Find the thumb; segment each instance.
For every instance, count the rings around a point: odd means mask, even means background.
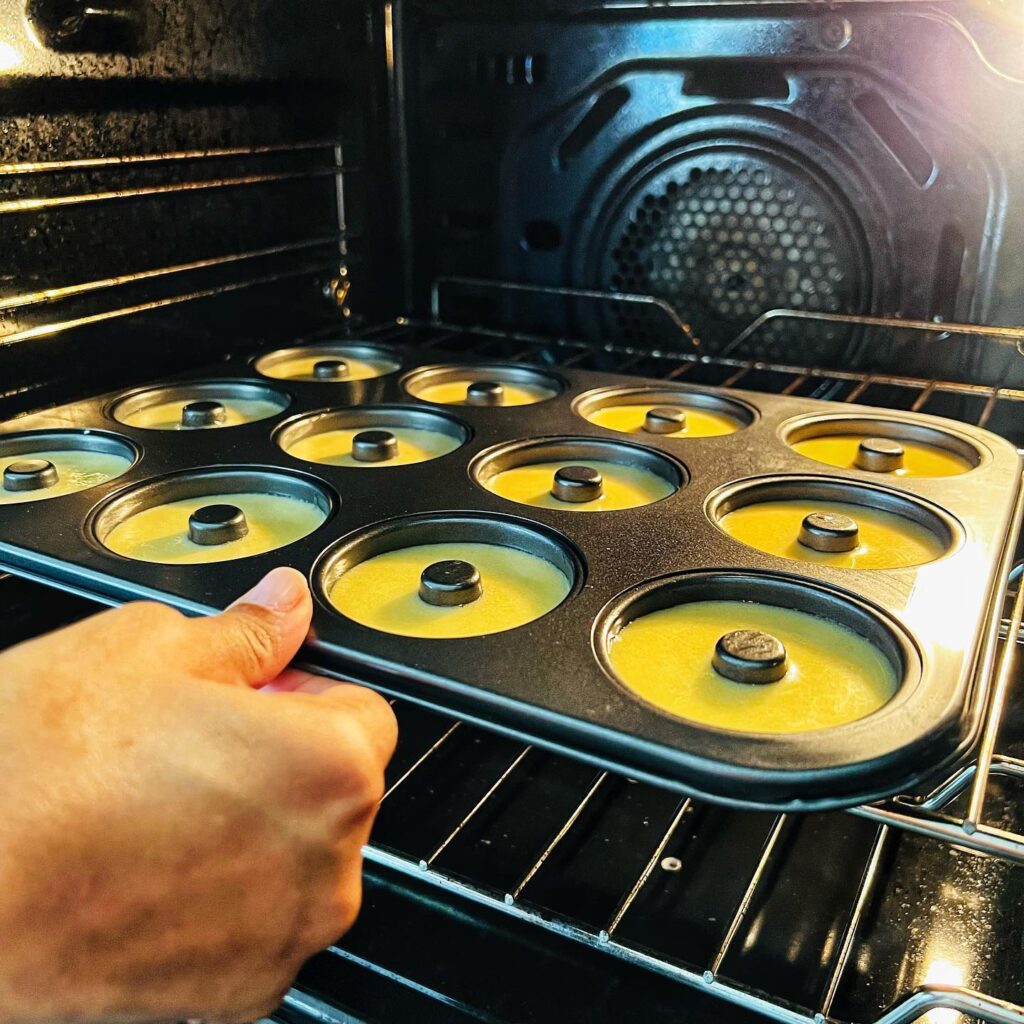
[[[312,615],[312,602],[305,577],[294,568],[280,567],[273,570],[222,613],[208,618],[191,620],[186,642],[189,646],[188,658],[194,670],[211,679],[235,685],[258,686],[276,678],[285,668],[307,636]]]

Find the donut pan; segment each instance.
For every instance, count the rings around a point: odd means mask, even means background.
[[[699,388],[573,369],[515,367],[507,380],[555,397],[525,405],[435,404],[413,396],[418,384],[466,379],[451,367],[474,367],[463,358],[360,343],[352,351],[398,370],[358,381],[277,379],[259,374],[255,357],[149,385],[182,397],[192,384],[252,385],[280,395],[281,411],[259,421],[211,429],[151,430],[119,423],[113,409],[146,389],[103,395],[0,424],[0,464],[27,453],[123,442],[135,460],[120,476],[72,494],[0,505],[0,566],[111,603],[150,597],[197,615],[223,608],[277,564],[289,564],[309,575],[316,605],[313,630],[297,661],[326,674],[355,680],[630,775],[733,805],[796,810],[846,806],[907,790],[967,753],[977,740],[997,633],[1000,590],[1013,549],[1020,507],[1021,468],[1015,448],[987,431],[934,417],[735,390]],[[648,705],[616,679],[607,644],[631,619],[682,600],[758,601],[834,620],[870,641],[901,680],[888,704],[856,721],[803,733],[738,732],[698,724]],[[418,543],[502,541],[545,558],[571,577],[566,599],[537,620],[503,632],[448,639],[419,639],[377,631],[340,615],[326,595],[347,565],[394,547],[403,535]],[[178,497],[193,472],[207,495],[231,484],[291,496],[313,495],[324,517],[319,527],[284,547],[250,557],[199,565],[157,564],[120,557],[103,546],[102,535],[124,512]],[[732,537],[718,520],[757,501],[804,497],[894,511],[933,532],[943,553],[924,563],[895,569],[845,568],[768,553]],[[476,480],[525,461],[523,444],[560,458],[573,453],[655,471],[671,493],[646,505],[583,515],[567,507],[535,507],[506,499]],[[407,412],[409,426],[436,424],[461,445],[431,461],[373,468],[315,463],[289,456],[278,442],[307,436],[320,419],[326,428],[352,424],[355,405],[379,409],[366,422],[381,425],[380,407]],[[786,441],[864,431],[877,438],[903,437],[945,446],[972,467],[958,476],[926,477],[833,467],[798,454]],[[677,395],[694,407],[734,416],[741,429],[721,436],[686,438],[651,432],[630,435],[591,423],[581,412],[632,402],[637,388],[661,406]],[[471,379],[493,381],[503,369],[490,362]]]

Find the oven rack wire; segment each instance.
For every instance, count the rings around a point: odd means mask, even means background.
[[[791,815],[778,814],[768,831],[760,856],[714,954],[703,968],[672,962],[617,936],[617,927],[647,883],[692,804],[689,798],[682,798],[640,872],[602,928],[554,915],[520,898],[525,887],[571,831],[609,777],[607,772],[596,772],[590,786],[516,884],[502,892],[443,872],[437,859],[483,810],[522,765],[532,748],[521,745],[475,803],[464,812],[430,854],[417,858],[371,842],[364,851],[369,862],[399,874],[427,881],[445,891],[650,970],[785,1024],[831,1024],[834,1001],[850,964],[858,934],[882,873],[883,856],[897,831],[908,831],[989,857],[1024,866],[1024,833],[1000,828],[985,819],[987,801],[995,778],[1024,784],[1024,760],[999,751],[1000,731],[1024,643],[1024,589],[1009,575],[1006,608],[987,668],[988,682],[984,723],[976,755],[923,795],[910,793],[847,812],[876,824],[873,840],[830,963],[828,978],[815,1007],[801,1007],[734,982],[719,971],[780,851],[779,839]],[[460,325],[436,319],[421,321],[403,317],[362,334],[395,344],[414,339],[419,348],[554,365],[584,364],[598,358],[602,371],[635,372],[676,380],[701,367],[714,368],[718,383],[787,392],[843,381],[845,402],[855,401],[874,385],[908,388],[914,397],[905,408],[922,409],[938,393],[976,398],[976,424],[985,426],[998,402],[1015,402],[1014,413],[1024,413],[1024,392],[955,382],[697,356],[691,352],[653,352]],[[962,986],[929,982],[896,1000],[873,1024],[909,1024],[935,1009],[997,1024],[1024,1024],[1024,1007]],[[387,800],[465,727],[453,719],[390,786],[383,799]],[[295,990],[284,1001],[295,1012],[311,1013],[308,994]],[[905,330],[909,323],[892,319],[889,325]],[[347,953],[340,945],[331,951],[343,958]],[[966,811],[953,810],[966,799]]]
[[[177,196],[201,197],[210,193],[233,195],[240,190],[298,184],[308,189],[323,187],[333,193],[334,215],[324,228],[268,245],[246,247],[158,265],[130,268],[103,277],[0,295],[0,345],[4,347],[134,315],[303,278],[322,280],[325,296],[343,308],[348,244],[343,178],[361,169],[345,160],[342,139],[322,138],[297,141],[91,156],[64,159],[0,162],[0,178],[17,187],[12,197],[0,199],[0,219],[13,220],[15,230],[50,212],[93,206],[115,207],[139,201],[167,202]],[[53,318],[43,318],[43,311],[53,308]],[[22,322],[27,311],[34,315]]]

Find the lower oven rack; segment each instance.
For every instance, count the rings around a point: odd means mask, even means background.
[[[885,849],[899,831],[911,832],[990,858],[1024,866],[1024,828],[1002,828],[985,815],[996,779],[1024,785],[1024,759],[1000,751],[1000,732],[1021,654],[1024,595],[1018,566],[1010,575],[998,649],[991,661],[985,724],[977,755],[926,794],[906,795],[846,811],[877,826],[828,967],[827,980],[814,1007],[796,1005],[774,994],[735,983],[720,970],[776,857],[789,814],[775,815],[756,863],[715,953],[703,967],[680,964],[618,937],[617,928],[644,887],[692,805],[689,799],[680,800],[644,865],[602,927],[552,914],[520,898],[522,891],[567,836],[610,775],[597,771],[589,788],[516,883],[503,892],[445,872],[437,861],[518,771],[533,748],[519,745],[497,773],[482,782],[479,798],[454,817],[443,839],[426,855],[416,856],[372,842],[365,850],[367,861],[399,874],[424,880],[462,899],[482,905],[704,991],[769,1018],[789,1024],[823,1024],[834,1021],[833,1004],[848,969],[859,931],[881,875]],[[442,322],[418,323],[403,318],[368,333],[396,344],[415,336],[415,344],[484,357],[562,365],[600,360],[599,368],[625,373],[643,364],[642,374],[680,380],[691,374],[711,383],[790,392],[817,387],[842,387],[845,401],[872,401],[864,393],[875,386],[901,389],[900,408],[922,409],[937,396],[966,397],[979,425],[989,424],[996,409],[1009,424],[1024,411],[1024,392],[952,382],[768,364],[761,362],[646,352],[476,328],[472,330]],[[875,1024],[905,1024],[918,1019],[952,1021],[958,1014],[996,1024],[1024,1024],[1024,1006],[958,985],[933,982],[904,993],[875,1019]],[[386,790],[385,804],[467,726],[450,719]],[[330,1019],[327,1006],[298,988],[287,996],[285,1006],[302,1015]],[[350,955],[341,944],[331,951],[342,958]]]

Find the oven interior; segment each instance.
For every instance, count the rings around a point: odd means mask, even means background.
[[[5,417],[293,339],[344,335],[552,366],[566,365],[927,412],[983,426],[1024,447],[1024,83],[1024,27],[1010,4],[887,2],[830,5],[563,0],[455,0],[186,6],[171,0],[119,0],[99,8],[66,0],[0,3],[0,409]],[[776,1020],[794,1022],[1024,1021],[1024,706],[1020,703],[1021,552],[1010,580],[985,734],[976,758],[926,792],[839,814],[773,815],[724,809],[646,786],[399,701],[402,737],[368,858],[366,909],[352,933],[308,964],[277,1016],[288,1021]],[[0,579],[0,638],[5,646],[89,612],[89,603],[8,575]]]

